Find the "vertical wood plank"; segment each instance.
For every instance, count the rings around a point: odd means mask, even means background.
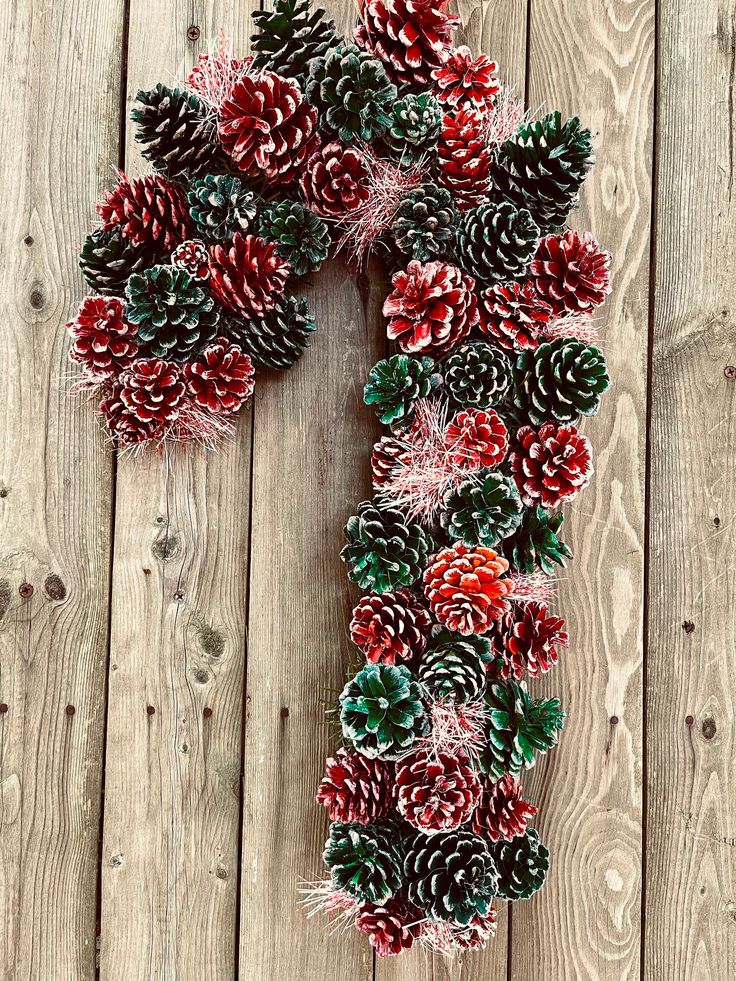
[[[531,0],[529,104],[579,114],[594,133],[598,161],[585,186],[580,210],[572,216],[576,227],[590,230],[613,255],[613,294],[600,316],[613,385],[598,417],[584,426],[593,444],[596,473],[592,486],[577,500],[566,523],[564,537],[575,553],[560,589],[558,608],[568,620],[572,647],[540,689],[560,693],[569,722],[558,747],[526,781],[528,792],[540,805],[539,831],[551,850],[552,864],[546,888],[529,903],[513,907],[510,976],[520,981],[594,978],[607,981],[632,981],[639,977],[642,831],[642,690],[644,527],[644,460],[652,150],[655,0],[560,0],[552,4]]]
[[[652,407],[650,633],[648,703],[648,827],[645,967],[647,977],[673,981],[709,981],[736,976],[736,797],[733,786],[736,769],[736,633],[734,603],[736,390],[736,335],[734,152],[734,85],[736,58],[736,4],[731,0],[666,0],[660,3],[657,234]]]
[[[86,234],[88,210],[118,158],[120,61],[123,27],[123,1],[74,0],[41,5],[25,0],[0,7],[0,32],[6,43],[0,67],[1,112],[0,197],[0,635],[0,973],[5,978],[72,978],[88,981],[95,975],[96,871],[108,621],[111,463],[92,413],[69,397],[67,343],[63,326],[84,291],[76,265],[76,248]]]
[[[237,875],[250,477],[250,414],[240,418],[234,444],[210,455],[197,451],[173,452],[168,460],[149,454],[140,461],[121,459],[118,469],[102,877],[103,887],[101,969],[102,981],[228,979],[235,977]],[[128,69],[128,111],[138,89],[185,77],[197,54],[222,26],[238,52],[246,50],[252,4],[235,0],[131,0]],[[126,165],[132,175],[145,171],[129,125]],[[191,24],[201,29],[201,39],[196,46],[186,36]]]

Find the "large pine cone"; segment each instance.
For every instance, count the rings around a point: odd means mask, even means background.
[[[483,342],[475,342],[458,347],[444,363],[444,383],[450,395],[458,405],[484,409],[500,404],[504,399],[512,383],[512,374],[511,365],[506,355],[497,348]]]
[[[549,304],[540,297],[532,282],[515,282],[488,288],[481,293],[480,316],[480,329],[506,350],[523,350],[536,348],[551,318],[552,310]]]
[[[134,360],[121,374],[119,380],[119,399],[140,421],[167,424],[174,422],[179,416],[186,388],[179,366],[161,359],[159,358]]]
[[[479,778],[466,759],[448,753],[420,750],[402,758],[396,769],[396,805],[398,811],[406,821],[419,831],[429,835],[455,830],[468,821],[480,797],[481,786]]]
[[[496,782],[484,781],[479,803],[473,814],[471,828],[474,833],[495,842],[501,839],[508,841],[525,834],[528,821],[537,814],[536,806],[522,798],[522,787],[517,778],[510,774],[506,774]]]
[[[419,687],[407,667],[381,664],[369,664],[347,683],[340,696],[340,718],[344,737],[352,743],[358,751],[370,758],[398,759],[411,747],[417,737],[425,732],[427,723]]]
[[[562,513],[553,514],[541,508],[526,509],[521,524],[515,533],[503,541],[503,552],[514,568],[527,575],[538,568],[548,575],[553,575],[556,565],[564,567],[567,559],[572,558],[572,553],[568,546],[560,540],[559,534],[564,518]]]
[[[342,216],[358,207],[368,199],[369,193],[368,187],[369,167],[364,155],[356,148],[347,146],[339,141],[334,141],[318,148],[310,157],[300,178],[301,190],[311,210],[324,217]]]
[[[76,317],[66,325],[72,341],[69,353],[70,359],[83,365],[86,375],[101,382],[116,376],[137,354],[136,327],[125,318],[125,306],[118,298],[90,297],[85,298]]]
[[[524,277],[537,247],[540,231],[527,210],[518,210],[508,202],[482,204],[468,210],[463,215],[457,231],[456,252],[461,265],[480,281],[488,283],[512,281]]]
[[[450,538],[469,546],[479,545],[489,547],[513,533],[520,523],[522,516],[522,504],[512,480],[499,473],[485,471],[470,477],[445,495],[440,522]]]
[[[565,716],[558,699],[532,699],[525,684],[508,681],[491,684],[486,697],[489,709],[486,735],[487,739],[486,745],[480,757],[481,770],[493,780],[500,779],[506,771],[515,774],[534,765],[537,752],[544,753],[556,745],[559,731],[563,728]]]
[[[392,764],[385,761],[369,758],[355,750],[343,747],[337,750],[335,756],[327,759],[325,773],[319,787],[316,800],[328,810],[330,820],[348,823],[371,824],[389,815],[393,805],[394,770]]]
[[[514,378],[514,403],[521,416],[537,426],[551,419],[564,423],[575,422],[582,415],[594,415],[599,409],[601,396],[611,387],[604,355],[598,348],[577,340],[561,338],[541,345],[536,350],[524,352],[518,357]]]
[[[454,546],[440,550],[431,560],[423,578],[425,595],[437,620],[449,629],[464,635],[487,633],[494,621],[510,610],[508,596],[513,590],[513,583],[506,575],[509,563],[492,549],[478,546],[473,548],[458,542]]]
[[[420,910],[400,900],[390,899],[379,905],[368,903],[360,908],[355,923],[356,928],[367,935],[370,943],[379,957],[396,955],[411,948],[415,939],[423,932],[422,914]]]
[[[486,138],[486,120],[482,114],[474,110],[461,110],[446,114],[443,118],[441,132],[438,144],[438,182],[450,191],[458,209],[464,211],[484,200],[489,192],[492,154]]]
[[[517,447],[510,457],[510,464],[513,476],[524,503],[529,507],[538,505],[549,509],[573,498],[588,485],[593,474],[592,449],[589,440],[572,425],[559,425],[552,422],[544,424],[537,432],[530,427],[522,427],[517,434]]]
[[[549,304],[555,316],[589,314],[604,301],[611,290],[610,279],[611,254],[603,251],[590,233],[580,234],[572,229],[561,235],[549,235],[541,240],[530,269],[538,295]]]
[[[425,653],[418,671],[418,680],[432,698],[439,700],[447,698],[459,703],[475,700],[485,689],[487,678],[487,665],[491,658],[491,644],[486,638],[474,635],[466,637],[443,630],[433,639],[429,650]]]
[[[128,408],[121,399],[119,386],[114,386],[112,393],[101,401],[99,407],[99,413],[103,427],[108,436],[115,445],[121,449],[139,446],[151,440],[158,440],[164,435],[166,428],[166,423],[156,418],[141,419],[136,412]]]
[[[79,265],[85,279],[91,288],[100,294],[122,296],[129,277],[162,259],[165,255],[163,248],[159,253],[148,242],[136,245],[124,237],[121,227],[117,226],[106,231],[100,228],[96,229],[87,236],[80,252]]]
[[[323,857],[336,889],[342,890],[362,902],[382,903],[399,890],[402,884],[402,869],[403,845],[395,826],[387,824],[362,825],[355,823],[345,824],[336,821],[331,826]]]
[[[445,920],[468,925],[476,916],[485,916],[491,908],[493,898],[497,893],[498,875],[495,863],[485,841],[467,830],[460,830],[430,836],[419,834],[409,844],[404,862],[404,872],[409,900],[425,912],[430,919]]]
[[[538,833],[533,829],[527,829],[525,836],[513,838],[510,842],[500,841],[490,847],[490,851],[498,871],[497,895],[510,901],[530,898],[544,883],[549,867],[549,851],[540,841]]]
[[[509,438],[508,431],[500,416],[492,409],[472,409],[463,410],[456,414],[448,425],[445,434],[445,444],[455,464],[464,470],[475,472],[485,469],[494,469],[502,463],[506,456]]]
[[[351,641],[365,654],[368,661],[374,663],[394,664],[398,661],[411,661],[423,653],[432,624],[431,617],[409,589],[400,589],[395,592],[390,592],[379,595],[371,594],[362,598],[354,610],[350,626]]]
[[[210,290],[225,307],[247,319],[262,316],[275,308],[291,272],[291,268],[278,254],[275,245],[255,236],[237,233],[230,242],[214,245],[210,250],[210,265],[211,269]]]
[[[450,50],[445,61],[433,71],[432,76],[439,90],[437,97],[441,103],[454,109],[475,109],[481,112],[488,112],[493,108],[496,94],[500,91],[500,84],[496,76],[497,66],[487,54],[481,54],[474,60],[470,48],[464,45]]]
[[[274,308],[262,316],[245,320],[233,317],[228,319],[228,332],[250,355],[257,364],[274,369],[285,369],[293,366],[308,347],[310,338],[316,327],[309,312],[306,297],[285,296],[277,299]]]
[[[252,395],[254,388],[254,370],[250,357],[242,352],[238,346],[232,345],[224,338],[219,338],[216,342],[206,348],[192,361],[186,364],[185,371],[188,391],[196,404],[212,413],[222,415],[231,415],[239,411],[246,400]]]
[[[232,238],[236,232],[244,233],[248,231],[256,217],[257,203],[254,193],[238,178],[233,176],[209,174],[192,182],[187,195],[190,214],[199,234],[203,235],[207,240],[217,242]]]
[[[503,679],[511,676],[520,681],[525,674],[535,678],[549,670],[559,659],[557,647],[568,647],[568,640],[564,619],[551,614],[543,603],[529,602],[517,607],[496,624],[492,640],[495,651],[499,657],[498,670]]]
[[[176,88],[172,89],[160,83],[151,91],[139,91],[136,100],[140,107],[132,110],[131,117],[137,124],[135,140],[143,145],[142,155],[157,170],[172,178],[192,177],[216,169],[224,163],[224,157],[219,147],[213,122],[205,118],[197,95]]]
[[[350,518],[345,529],[347,543],[341,551],[341,557],[349,566],[348,578],[363,589],[382,594],[400,587],[410,586],[419,578],[425,566],[430,545],[427,535],[419,524],[408,522],[402,512],[383,503],[366,501],[359,505],[357,515]]]
[[[251,15],[255,24],[260,30],[251,37],[254,55],[252,67],[255,72],[267,69],[284,77],[296,79],[303,87],[312,62],[340,43],[341,39],[332,20],[325,17],[325,12],[323,8],[310,9],[310,0],[274,0],[269,10],[256,10]]]
[[[430,392],[432,385],[431,379],[434,363],[431,358],[411,358],[403,354],[393,356],[377,363],[371,370],[364,391],[364,400],[367,405],[373,405],[382,424],[397,428],[410,422],[417,401],[427,396]]]
[[[123,175],[116,186],[107,192],[102,202],[96,208],[102,220],[102,229],[106,231],[119,226],[124,237],[135,246],[144,246],[157,254],[165,254],[190,237],[189,218],[186,198],[182,189],[160,174],[130,180]]]
[[[424,92],[419,94],[409,93],[396,101],[393,105],[390,126],[383,138],[386,145],[393,155],[405,164],[415,163],[424,155],[435,149],[440,131],[443,114],[438,102],[432,94]]]

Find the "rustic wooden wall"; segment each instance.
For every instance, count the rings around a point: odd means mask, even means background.
[[[567,535],[577,555],[561,585],[560,605],[570,622],[573,646],[545,688],[562,693],[570,719],[560,745],[526,781],[554,861],[547,888],[530,902],[499,911],[499,934],[491,950],[451,964],[417,954],[377,964],[358,936],[329,936],[296,907],[298,879],[319,877],[326,819],[311,801],[332,736],[322,723],[324,699],[342,683],[348,655],[347,624],[355,596],[337,556],[344,520],[369,490],[368,461],[376,423],[360,401],[365,372],[384,351],[381,270],[357,278],[332,261],[310,286],[321,331],[301,364],[286,375],[261,373],[256,398],[227,453],[114,461],[89,411],[71,401],[63,324],[84,291],[74,257],[115,164],[136,171],[141,162],[126,122],[136,89],[181,76],[220,26],[246,52],[254,0],[15,0],[0,7],[5,56],[0,67],[0,319],[0,976],[6,981],[190,981],[292,981],[580,981],[722,981],[736,974],[736,736],[734,596],[736,390],[734,144],[736,0],[456,0],[467,44],[491,52],[532,109],[544,104],[580,113],[596,134],[599,159],[575,219],[614,253],[615,290],[603,318],[615,388],[586,430],[596,450],[597,482],[573,509]],[[352,0],[323,2],[345,29],[355,14]]]

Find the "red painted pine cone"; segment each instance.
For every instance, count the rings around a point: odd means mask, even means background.
[[[424,915],[419,909],[398,899],[387,899],[381,906],[369,903],[364,904],[360,909],[355,924],[358,930],[366,934],[377,955],[383,957],[395,955],[410,948],[422,931]]]
[[[186,197],[181,188],[160,175],[152,175],[131,180],[122,175],[117,186],[108,191],[97,209],[102,221],[103,231],[119,226],[124,237],[135,245],[148,245],[159,253],[169,252],[189,237],[189,218]]]
[[[252,177],[265,177],[272,183],[286,183],[292,180],[301,169],[313,146],[313,135],[317,119],[316,110],[306,102],[298,82],[265,70],[256,75],[245,75],[238,80],[221,106],[218,116],[218,131],[223,148],[242,172]]]
[[[536,348],[543,339],[541,335],[551,319],[552,308],[537,292],[533,283],[524,283],[515,282],[491,287],[482,292],[480,310],[480,329],[506,350],[523,350]]]
[[[477,299],[473,291],[476,281],[452,264],[436,261],[421,263],[417,260],[411,260],[406,271],[400,271],[393,275],[393,291],[384,303],[383,314],[389,318],[388,339],[398,340],[400,348],[407,353],[432,352],[436,353],[449,350],[465,338],[478,321]]]
[[[555,316],[563,316],[567,314],[589,314],[599,305],[603,303],[610,292],[610,273],[611,255],[603,251],[590,233],[580,234],[572,229],[561,235],[549,235],[541,240],[530,270],[539,296],[549,303]]]
[[[207,281],[210,275],[209,262],[209,255],[206,247],[202,241],[195,239],[184,242],[175,249],[171,257],[172,265],[185,270],[193,278],[202,281]]]
[[[165,424],[156,419],[142,420],[136,413],[132,411],[121,401],[119,389],[115,389],[114,393],[101,401],[99,409],[103,424],[108,436],[112,439],[122,448],[129,448],[162,436],[165,429]]]
[[[279,256],[276,245],[255,236],[236,233],[231,241],[212,246],[210,250],[210,290],[219,301],[229,309],[247,319],[260,316],[274,309],[279,298],[283,293],[291,271],[290,265]]]
[[[446,444],[455,464],[469,471],[476,471],[487,468],[494,469],[503,461],[507,453],[509,437],[507,428],[495,410],[467,409],[458,413],[449,424],[446,431]]]
[[[403,818],[419,831],[429,834],[455,830],[469,820],[480,796],[481,786],[479,778],[466,759],[447,753],[440,752],[436,754],[423,750],[405,756],[396,766],[396,807]]]
[[[490,173],[492,154],[485,135],[486,125],[483,115],[475,110],[458,110],[444,115],[437,149],[439,162],[439,182],[453,194],[456,206],[462,211],[481,202],[487,196],[490,185]]]
[[[212,413],[222,415],[231,415],[237,412],[243,404],[253,393],[255,372],[250,357],[242,352],[240,347],[230,344],[225,338],[218,338],[215,342],[203,350],[194,360],[185,366],[187,389],[196,404]]]
[[[589,484],[593,471],[591,446],[589,440],[572,425],[561,425],[554,422],[547,422],[537,431],[527,426],[521,428],[517,434],[518,447],[510,454],[510,464],[514,479],[525,504],[530,507],[537,505],[550,509],[572,498]]]
[[[379,595],[371,594],[362,598],[354,610],[350,628],[351,641],[365,654],[368,662],[390,664],[412,660],[424,652],[432,623],[431,618],[426,610],[408,589],[399,589],[394,592],[389,592]]]
[[[478,546],[471,548],[458,542],[452,546],[441,550],[432,558],[423,578],[425,595],[437,620],[449,629],[465,635],[486,633],[511,607],[507,596],[514,590],[513,582],[506,576],[509,563],[492,549]]]
[[[505,678],[512,676],[519,681],[526,675],[535,678],[549,670],[559,659],[557,647],[568,647],[569,641],[564,619],[551,613],[545,605],[537,602],[529,602],[517,606],[495,624],[492,639],[492,646],[500,662],[500,675]]]
[[[339,142],[332,142],[319,148],[309,157],[300,180],[301,190],[308,205],[313,212],[324,217],[340,216],[356,208],[369,198],[368,184],[369,168],[363,155],[356,148],[347,146]]]
[[[173,422],[178,418],[186,389],[179,365],[157,358],[134,360],[122,373],[119,380],[121,401],[139,420],[165,424]]]
[[[71,359],[83,365],[88,375],[95,380],[103,381],[114,376],[135,357],[139,347],[135,338],[137,327],[126,321],[124,304],[118,298],[106,298],[89,296],[83,300],[78,314],[67,326],[72,342],[69,353]]]
[[[482,112],[492,109],[496,95],[500,89],[500,84],[495,75],[498,66],[488,55],[482,54],[474,60],[470,48],[464,45],[457,48],[451,49],[445,62],[433,71],[432,76],[438,89],[437,96],[440,103],[456,109],[476,109]]]
[[[390,480],[396,467],[409,459],[410,454],[405,444],[392,436],[383,436],[374,446],[371,458],[372,482],[374,489],[378,490]]]
[[[497,782],[485,781],[483,785],[480,800],[472,818],[472,831],[477,835],[495,842],[501,839],[508,841],[525,834],[528,821],[536,815],[537,809],[535,805],[522,799],[522,787],[518,779],[513,774],[505,774]]]
[[[371,824],[388,815],[392,808],[393,781],[394,775],[393,764],[377,759],[370,759],[353,749],[339,748],[335,755],[327,760],[325,774],[319,786],[316,801],[328,810],[330,820],[349,823]]]

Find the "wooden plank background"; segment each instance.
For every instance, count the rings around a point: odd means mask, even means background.
[[[0,7],[5,54],[0,70],[0,353],[0,977],[5,981],[199,981],[476,981],[637,981],[723,981],[736,975],[736,650],[734,620],[736,327],[734,165],[736,0],[456,0],[464,42],[491,53],[529,104],[579,112],[596,135],[598,160],[574,220],[614,253],[615,290],[602,318],[615,388],[586,430],[595,448],[598,480],[573,509],[566,534],[576,556],[561,584],[560,607],[570,622],[573,646],[543,689],[561,692],[570,718],[559,748],[534,770],[526,787],[541,806],[538,825],[554,856],[548,887],[530,902],[499,911],[498,939],[487,952],[450,963],[419,954],[376,963],[358,935],[330,936],[296,907],[298,878],[319,877],[326,820],[311,801],[332,736],[321,720],[327,689],[340,687],[348,657],[347,625],[355,596],[337,556],[344,520],[369,491],[368,462],[376,424],[361,402],[362,381],[386,343],[379,309],[387,287],[377,266],[360,278],[331,261],[310,286],[320,332],[300,365],[287,374],[261,372],[256,397],[227,453],[115,462],[104,445],[91,412],[70,400],[63,324],[84,292],[74,256],[116,164],[136,172],[141,162],[126,122],[136,89],[181,76],[222,25],[238,53],[247,51],[253,0],[15,0]],[[323,3],[346,30],[355,14],[352,0]]]

